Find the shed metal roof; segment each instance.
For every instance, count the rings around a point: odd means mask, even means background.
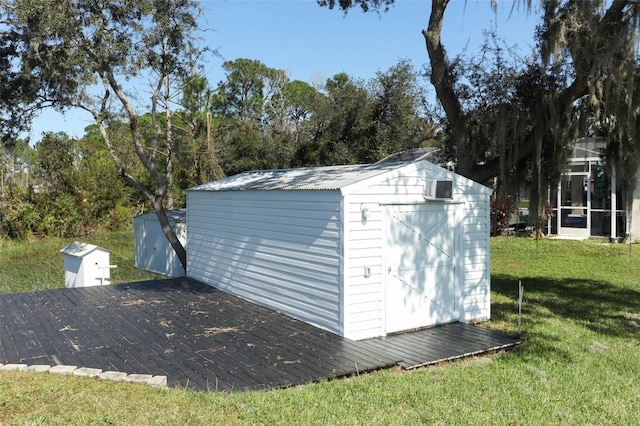
[[[245,172],[190,188],[186,191],[228,191],[251,190],[338,190],[350,185],[402,167],[406,167],[407,163],[382,163],[378,164],[334,166],[254,171]]]
[[[425,147],[423,148],[416,148],[392,154],[376,162],[378,164],[382,163],[399,162],[406,162],[424,160],[430,160],[435,163],[435,161],[431,160],[441,150],[436,147]]]
[[[186,207],[185,209],[171,210],[166,210],[165,212],[169,220],[178,223],[182,223],[186,222]],[[149,217],[154,220],[158,217],[155,211],[150,211],[145,213],[144,213],[137,216],[133,219],[138,218]]]

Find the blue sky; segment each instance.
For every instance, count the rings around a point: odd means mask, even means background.
[[[218,49],[225,60],[240,58],[258,59],[270,67],[287,70],[292,78],[309,82],[318,75],[328,78],[343,71],[352,76],[371,78],[379,70],[385,71],[400,59],[409,58],[418,67],[428,61],[422,29],[427,27],[431,5],[428,0],[399,0],[386,14],[363,13],[358,9],[351,10],[346,16],[340,11],[320,8],[314,0],[293,0],[285,1],[209,0],[201,3],[207,10],[205,25],[216,30],[206,34],[210,46]],[[453,0],[446,11],[443,41],[452,53],[460,51],[468,43],[472,47],[482,40],[482,31],[497,25],[498,33],[524,47],[532,40],[535,19],[523,13],[510,14],[512,1],[499,0],[498,16],[493,15],[489,0]]]
[[[205,0],[200,3],[205,10],[201,25],[206,44],[219,52],[220,56],[209,60],[206,66],[207,77],[212,85],[225,78],[220,66],[223,61],[243,58],[259,60],[269,67],[286,70],[291,80],[297,79],[312,83],[317,80],[323,81],[340,72],[367,80],[375,76],[376,71],[385,71],[402,59],[409,59],[417,69],[428,62],[424,39],[420,31],[427,27],[431,5],[429,0],[398,0],[387,13],[363,13],[358,9],[353,9],[345,16],[341,11],[321,8],[312,0]],[[521,7],[512,12],[513,0],[498,0],[497,16],[493,13],[490,0],[452,0],[446,11],[442,40],[450,56],[460,53],[465,47],[472,54],[481,42],[483,30],[495,28],[499,36],[527,53],[531,48],[537,15],[527,15]],[[71,111],[64,116],[51,112],[44,113],[34,124],[30,133],[31,140],[38,140],[43,131],[64,131],[75,137],[83,136],[83,128],[92,123],[87,113]]]

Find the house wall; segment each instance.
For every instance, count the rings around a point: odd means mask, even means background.
[[[339,191],[187,191],[188,276],[240,297],[271,308],[342,335],[342,296],[341,292],[342,262],[342,239],[341,196]]]
[[[486,190],[453,173],[426,162],[414,163],[414,168],[409,167],[402,169],[401,173],[390,173],[382,181],[373,182],[348,194],[345,198],[345,272],[344,335],[354,340],[384,335],[385,293],[384,261],[383,257],[385,248],[384,214],[385,204],[421,204],[440,201],[424,201],[423,192],[425,179],[450,179],[454,181],[453,202],[458,203],[463,217],[461,227],[462,237],[461,264],[464,272],[460,277],[460,321],[490,319],[490,266],[489,243],[490,239],[489,198]],[[363,221],[362,208],[366,208],[368,217]],[[370,270],[370,276],[364,276]]]

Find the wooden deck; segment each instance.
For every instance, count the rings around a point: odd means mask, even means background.
[[[19,363],[23,364],[70,365],[135,374],[166,375],[169,385],[204,390],[232,391],[283,387],[400,365],[406,369],[517,346],[520,342],[502,334],[459,323],[375,339],[352,341],[227,294],[188,278],[166,280],[74,289],[64,289],[0,296],[0,364]]]

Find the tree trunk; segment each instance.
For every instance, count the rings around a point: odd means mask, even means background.
[[[431,64],[431,82],[436,90],[436,94],[446,114],[451,129],[453,142],[455,146],[457,159],[457,172],[464,176],[470,177],[473,171],[474,164],[469,147],[469,139],[464,111],[454,90],[454,78],[451,74],[446,52],[441,41],[441,35],[445,10],[450,0],[433,0],[431,13],[427,30],[422,30]]]
[[[482,183],[499,175],[504,165],[499,157],[494,158],[482,164],[477,164],[472,155],[471,145],[465,112],[454,89],[455,81],[441,38],[444,15],[449,0],[433,0],[430,18],[427,30],[422,31],[426,44],[431,66],[431,81],[448,120],[457,160],[457,172],[462,175],[475,181]],[[523,139],[523,143],[518,148],[518,154],[514,161],[514,166],[526,166],[528,161],[536,154],[536,143],[549,129],[561,125],[557,122],[569,111],[575,101],[588,93],[587,78],[581,70],[577,70],[577,74],[571,85],[561,92],[548,104],[540,104],[535,116],[544,118],[537,120],[535,125]],[[621,19],[620,15],[626,1],[622,0],[615,0],[603,18],[603,22],[608,22],[612,20]]]
[[[173,228],[170,223],[163,205],[163,201],[169,189],[167,179],[161,175],[155,166],[145,154],[140,139],[140,133],[138,125],[138,116],[133,106],[118,85],[114,77],[110,73],[108,81],[103,82],[108,86],[112,88],[127,112],[129,119],[129,126],[134,148],[141,163],[151,175],[156,185],[155,193],[133,176],[126,172],[123,162],[114,147],[102,120],[102,114],[89,110],[93,114],[103,139],[120,175],[128,184],[137,189],[151,202],[165,236],[175,251],[179,261],[185,270],[187,269],[185,248],[178,239]]]
[[[163,207],[161,198],[156,197],[156,198],[153,202],[153,207],[159,221],[161,227],[170,244],[174,250],[179,261],[185,270],[186,273],[187,265],[186,250],[177,237],[174,230],[169,221],[166,211]]]
[[[169,77],[167,74],[164,79],[165,97],[164,95],[165,111],[165,132],[166,164],[167,194],[166,192],[167,202],[167,209],[173,209],[174,203],[172,190],[173,184],[173,152],[174,144],[172,128],[172,116],[170,100],[170,86]]]

